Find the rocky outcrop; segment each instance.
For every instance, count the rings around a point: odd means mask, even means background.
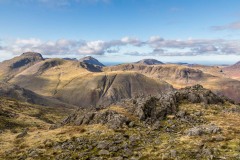
[[[209,90],[204,88],[200,85],[196,85],[191,87],[187,87],[176,91],[172,91],[166,92],[157,96],[141,97],[134,99],[128,100],[128,102],[132,102],[132,105],[124,102],[116,104],[123,107],[129,114],[133,116],[136,121],[137,118],[140,122],[144,122],[146,124],[156,126],[158,122],[165,119],[169,115],[175,115],[181,119],[185,119],[187,121],[193,121],[192,117],[188,117],[184,111],[179,112],[179,106],[182,102],[193,103],[202,103],[206,105],[211,104],[222,104],[226,100],[218,96]],[[77,125],[88,124],[105,124],[112,128],[119,128],[125,126],[129,126],[130,122],[131,122],[130,118],[121,112],[114,111],[107,107],[99,110],[79,110],[65,119],[60,125],[73,124]],[[196,113],[196,115],[201,115],[201,113]]]
[[[161,96],[160,98],[152,97],[151,97],[148,99],[141,105],[141,103],[136,107],[136,111],[135,112],[141,121],[144,121],[148,123],[148,124],[152,124],[156,122],[157,121],[163,120],[167,115],[175,113],[178,111],[178,103],[176,97],[173,95],[175,94],[169,94],[166,96]]]
[[[122,114],[121,114],[116,111],[105,109],[99,111],[95,110],[84,110],[84,111],[80,109],[76,112],[72,114],[62,121],[60,124],[54,125],[51,127],[52,129],[57,128],[63,125],[69,124],[76,125],[81,125],[98,124],[102,124],[106,125],[110,128],[115,129],[121,128],[121,127],[129,125],[130,121],[130,119]]]
[[[204,125],[191,128],[185,131],[185,134],[189,136],[200,136],[204,134],[215,134],[220,132],[221,130],[221,128],[220,128],[214,124],[209,124],[211,125]]]
[[[144,121],[150,124],[152,124],[158,121],[165,119],[167,115],[174,114],[178,113],[178,107],[181,102],[196,103],[202,103],[206,105],[211,104],[223,104],[226,99],[223,98],[218,96],[211,91],[202,87],[201,85],[194,85],[196,86],[188,87],[179,90],[161,94],[155,97],[150,97],[146,99],[142,99],[140,98],[136,100],[136,110],[133,112],[137,114],[141,121]]]
[[[185,89],[180,89],[176,94],[178,101],[183,101],[185,100],[192,103],[196,103],[213,104],[222,104],[226,99],[223,97],[218,96],[210,90],[203,88],[203,86],[199,85],[194,85],[196,86],[189,87],[183,88]]]

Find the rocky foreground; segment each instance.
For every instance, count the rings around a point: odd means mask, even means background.
[[[139,97],[127,99],[107,107],[99,108],[79,109],[68,116],[63,120],[54,124],[45,125],[49,128],[40,127],[34,128],[30,126],[21,130],[13,132],[6,129],[0,134],[1,143],[4,147],[0,150],[3,159],[85,159],[113,159],[117,160],[130,159],[195,159],[240,159],[240,129],[239,125],[240,121],[240,107],[224,97],[219,97],[209,90],[205,89],[199,85],[174,91],[170,91],[157,96]],[[3,139],[8,135],[9,141]],[[1,113],[0,116],[5,116]]]

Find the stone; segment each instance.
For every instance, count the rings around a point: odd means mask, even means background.
[[[124,158],[120,156],[118,157],[113,157],[112,160],[123,160]]]
[[[217,126],[213,124],[209,125],[208,124],[205,128],[206,132],[210,134],[215,134],[220,132],[221,130],[222,129]]]
[[[29,155],[29,157],[38,157],[38,155],[37,151],[32,151]]]
[[[132,121],[131,121],[128,126],[131,128],[135,127],[135,123]]]
[[[199,136],[203,134],[203,129],[200,127],[195,127],[193,128],[192,128],[186,131],[185,133],[189,136]]]
[[[102,141],[98,142],[97,148],[100,149],[107,149],[109,144],[109,143],[105,141]]]
[[[170,150],[170,154],[172,158],[178,157],[177,156],[177,151],[175,150]]]
[[[202,116],[204,114],[200,111],[198,111],[193,114],[197,116]]]
[[[27,133],[27,129],[25,129],[19,134],[18,134],[16,138],[22,138],[26,136],[27,136],[28,132]]]
[[[97,153],[100,155],[110,155],[110,152],[107,150],[101,150]]]

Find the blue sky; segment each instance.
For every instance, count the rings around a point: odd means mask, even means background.
[[[0,0],[0,60],[6,59],[26,51],[35,51],[40,52],[47,57],[75,57],[79,58],[87,55],[91,55],[103,61],[126,62],[135,61],[144,58],[155,58],[167,62],[171,62],[183,61],[197,63],[233,63],[240,60],[240,20],[240,0]]]

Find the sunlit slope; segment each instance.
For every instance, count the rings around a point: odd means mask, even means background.
[[[61,59],[49,59],[42,62],[38,63],[15,76],[10,82],[18,85],[25,88],[32,90],[37,93],[47,96],[54,96],[59,88],[64,87],[62,86],[66,85],[74,79],[85,75],[91,72],[83,68],[79,65],[79,62],[72,61],[68,61]]]
[[[126,72],[128,73],[120,72],[112,72],[110,73],[101,73],[89,74],[83,77],[74,80],[70,83],[62,88],[59,89],[56,95],[57,98],[61,100],[75,105],[84,106],[88,106],[88,104],[95,106],[104,105],[108,105],[115,102],[122,100],[120,99],[130,98],[138,96],[143,96],[154,95],[168,90],[172,90],[171,86],[165,82],[149,78],[141,74],[133,72]]]
[[[146,96],[152,94],[156,94],[173,88],[165,82],[147,77],[139,73],[118,71],[116,72],[109,71],[103,72],[90,72],[88,66],[89,65],[83,65],[82,62],[62,60],[63,59],[49,59],[42,62],[40,62],[30,67],[24,71],[16,75],[10,82],[31,90],[39,94],[46,96],[51,96],[68,103],[80,106],[86,107],[100,105],[105,105],[119,101],[120,99],[129,98],[136,96],[142,95]]]

